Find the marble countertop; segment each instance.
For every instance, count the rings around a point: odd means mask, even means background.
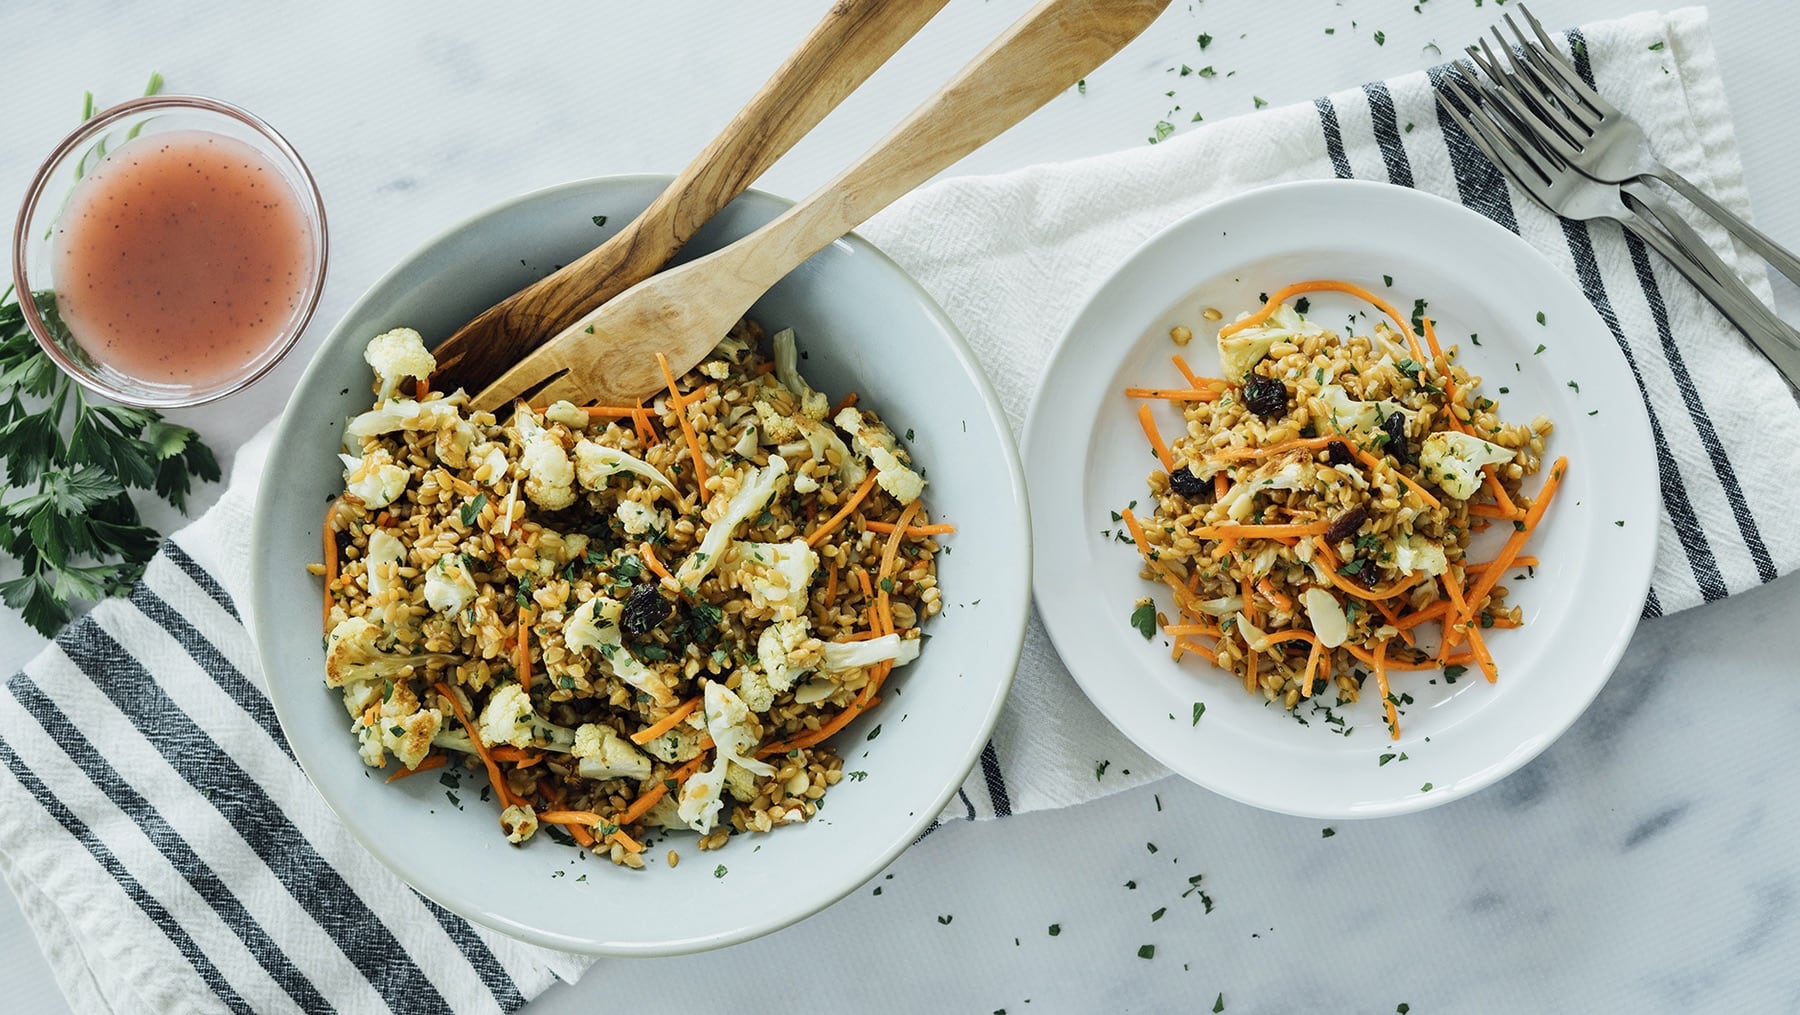
[[[1727,602],[1645,624],[1607,688],[1574,729],[1534,762],[1490,790],[1420,815],[1334,826],[1247,809],[1174,778],[1072,809],[946,827],[903,855],[886,874],[819,916],[762,940],[698,957],[597,963],[579,985],[553,987],[530,1011],[568,1014],[655,991],[705,1009],[1006,1012],[1215,1010],[1392,1012],[1800,1010],[1800,800],[1781,776],[1800,766],[1789,681],[1800,672],[1800,579],[1789,577]],[[256,110],[290,138],[319,177],[332,221],[332,264],[317,321],[293,357],[246,394],[174,416],[199,428],[225,457],[278,411],[311,350],[364,287],[407,251],[466,214],[526,190],[594,174],[676,170],[765,78],[826,5],[680,2],[462,6],[329,0],[275,14],[249,6],[27,2],[0,7],[10,143],[0,147],[0,194],[22,194],[39,156],[73,124],[84,88],[104,103],[135,95],[153,69],[175,90],[219,95]],[[1119,58],[950,172],[990,172],[1141,145],[1175,102],[1212,120],[1297,100],[1438,61],[1485,28],[1502,0],[1301,0],[1247,5],[1181,0]],[[1758,224],[1800,248],[1800,203],[1789,182],[1799,148],[1787,109],[1800,5],[1717,0],[1712,24]],[[824,182],[1027,7],[1027,0],[958,0],[759,184],[796,197]],[[0,974],[10,1011],[68,1010],[12,898],[0,892]],[[1570,24],[1630,13],[1644,0],[1538,0],[1546,23]],[[0,610],[0,670],[13,671],[43,644],[10,611]],[[1214,65],[1216,77],[1178,79],[1168,67]],[[1800,311],[1793,289],[1777,285],[1784,311]]]

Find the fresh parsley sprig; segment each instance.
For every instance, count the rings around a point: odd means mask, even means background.
[[[18,563],[21,574],[0,582],[0,601],[19,611],[26,622],[48,637],[69,621],[78,604],[120,594],[136,581],[157,549],[159,534],[143,522],[129,491],[146,489],[184,513],[194,480],[217,481],[221,472],[212,452],[192,429],[169,422],[154,411],[94,401],[44,354],[27,327],[20,304],[9,286],[0,296],[0,464],[6,484],[0,490],[0,552]],[[32,293],[41,315],[55,327],[57,316],[53,293]],[[161,79],[156,75],[147,94],[160,89]],[[90,96],[83,119],[93,112]]]

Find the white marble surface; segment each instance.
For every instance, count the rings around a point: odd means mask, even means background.
[[[641,996],[683,997],[705,1010],[1207,1011],[1222,992],[1226,1011],[1555,1011],[1800,1010],[1800,798],[1786,784],[1800,760],[1790,682],[1800,670],[1800,581],[1791,577],[1738,599],[1644,626],[1605,693],[1569,735],[1525,769],[1487,792],[1418,816],[1336,826],[1255,812],[1173,779],[1071,809],[940,831],[903,856],[884,879],[810,921],[760,941],[700,957],[597,964],[581,984],[552,989],[530,1010],[574,1013]],[[253,5],[12,2],[0,7],[7,142],[0,146],[0,196],[21,194],[38,158],[72,123],[84,88],[111,102],[133,95],[155,69],[177,90],[216,94],[252,107],[289,136],[319,175],[332,219],[333,261],[317,323],[290,361],[246,394],[181,416],[226,454],[279,410],[308,352],[361,290],[400,255],[460,216],[523,190],[606,172],[675,171],[754,88],[824,8],[823,1],[747,4],[686,2],[493,5],[323,2],[276,12]],[[1295,0],[1257,4],[1178,0],[1142,40],[1044,111],[951,171],[987,172],[1139,145],[1175,102],[1211,120],[1251,111],[1254,95],[1277,105],[1436,61],[1484,27],[1499,0]],[[1800,247],[1800,200],[1793,195],[1792,41],[1800,31],[1800,7],[1761,0],[1718,0],[1713,24],[1759,224]],[[762,182],[795,197],[828,178],[1024,8],[1027,0],[959,0]],[[0,978],[9,1011],[67,1010],[11,898],[0,892]],[[1631,12],[1644,0],[1539,0],[1545,21],[1563,25]],[[0,610],[0,670],[12,671],[41,644],[10,613]],[[1210,81],[1168,73],[1182,63],[1218,68]],[[1196,873],[1215,908],[1182,893]]]

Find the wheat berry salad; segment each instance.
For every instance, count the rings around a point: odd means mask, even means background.
[[[1441,671],[1449,682],[1476,668],[1491,682],[1500,678],[1486,639],[1523,624],[1520,610],[1507,604],[1503,573],[1537,563],[1521,552],[1543,519],[1568,463],[1558,458],[1528,496],[1523,484],[1542,470],[1552,422],[1507,423],[1496,400],[1439,340],[1421,300],[1410,319],[1369,290],[1344,281],[1297,282],[1265,297],[1260,308],[1218,328],[1222,378],[1198,377],[1179,353],[1172,360],[1182,379],[1175,388],[1127,388],[1160,468],[1148,475],[1149,510],[1140,517],[1137,500],[1114,516],[1140,556],[1141,578],[1169,586],[1180,615],[1164,616],[1146,595],[1131,609],[1131,623],[1148,639],[1158,628],[1173,639],[1173,658],[1196,657],[1232,674],[1248,692],[1288,709],[1333,687],[1339,702],[1356,701],[1372,675],[1394,740],[1400,736],[1397,706],[1408,699],[1389,682],[1396,671]],[[1380,315],[1356,314],[1337,332],[1308,318],[1306,293],[1346,293],[1367,302]],[[1169,439],[1159,432],[1148,400],[1169,400],[1180,406],[1186,430]],[[1472,559],[1470,542],[1492,527],[1508,536],[1489,559]],[[1192,329],[1177,326],[1170,336],[1180,346],[1192,340]]]
[[[323,560],[309,569],[324,580],[325,682],[342,693],[356,750],[391,780],[450,765],[485,774],[480,802],[495,809],[505,838],[521,844],[540,831],[640,869],[649,837],[676,830],[698,832],[700,850],[720,848],[733,836],[811,820],[829,788],[848,778],[830,738],[877,703],[884,679],[920,654],[923,623],[942,609],[935,564],[939,537],[954,530],[924,515],[924,477],[894,434],[850,392],[834,405],[804,379],[792,330],[769,337],[746,319],[696,367],[647,403],[633,406],[516,405],[504,419],[468,409],[465,394],[432,391],[433,359],[418,333],[404,328],[374,337],[364,354],[375,371],[373,407],[348,422],[343,443],[344,489],[323,518]]]

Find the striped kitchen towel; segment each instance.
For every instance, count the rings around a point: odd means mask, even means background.
[[[0,862],[76,1011],[514,1011],[556,980],[579,977],[588,960],[528,946],[473,925],[418,896],[353,842],[304,779],[276,725],[238,608],[248,580],[248,515],[267,450],[267,435],[247,444],[222,502],[165,546],[128,599],[103,603],[9,682],[0,704]],[[1154,147],[994,177],[953,179],[911,196],[865,230],[924,283],[971,339],[1017,427],[1053,342],[1094,285],[1148,236],[1190,211],[1263,183],[1334,176],[1380,179],[1454,198],[1522,235],[1584,287],[1628,358],[1652,415],[1666,512],[1648,615],[1687,608],[1772,579],[1800,564],[1800,532],[1780,515],[1783,494],[1800,479],[1800,461],[1769,461],[1761,434],[1795,432],[1800,411],[1775,373],[1684,283],[1613,227],[1564,224],[1526,202],[1436,111],[1429,71],[1195,130]],[[972,776],[939,820],[988,817],[1082,802],[1165,774],[1091,709],[1034,621],[1012,697]],[[1742,213],[1748,206],[1703,11],[1640,15],[1572,32],[1584,72],[1647,129],[1666,161]],[[1708,223],[1696,223],[1766,298],[1763,270]],[[1115,762],[1103,784],[1092,773],[1097,758]]]

